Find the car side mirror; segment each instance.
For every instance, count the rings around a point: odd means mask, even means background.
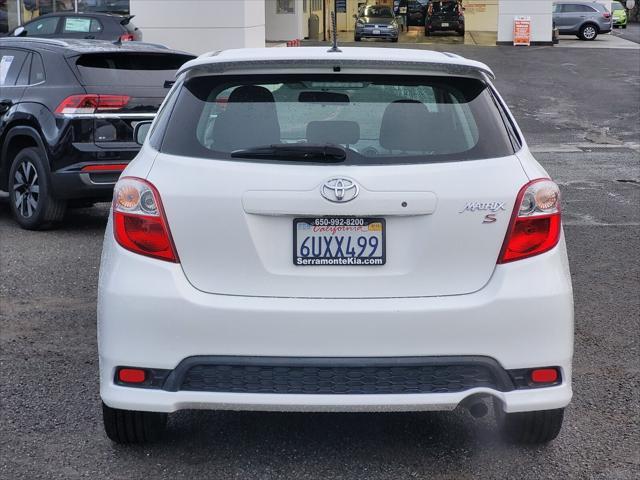
[[[135,142],[139,145],[143,145],[146,138],[149,132],[152,122],[150,121],[143,121],[135,125],[134,132],[134,136]]]
[[[16,28],[13,33],[13,36],[16,37],[26,36],[27,32],[25,28],[21,26],[20,26]]]

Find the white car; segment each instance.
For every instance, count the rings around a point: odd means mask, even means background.
[[[551,441],[560,431],[564,409],[572,397],[573,312],[572,289],[562,226],[559,189],[530,153],[515,120],[490,81],[494,77],[488,66],[453,54],[401,49],[344,48],[340,51],[306,47],[231,50],[206,54],[184,65],[149,132],[143,123],[137,127],[138,138],[147,137],[139,154],[118,180],[103,249],[99,287],[98,320],[101,392],[106,433],[114,442],[140,442],[158,437],[170,412],[187,409],[290,411],[423,411],[468,408],[475,417],[487,413],[490,400],[502,431],[510,440],[535,443]]]

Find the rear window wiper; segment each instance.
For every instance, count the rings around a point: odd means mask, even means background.
[[[317,162],[338,163],[343,162],[346,158],[346,150],[340,146],[325,144],[272,144],[274,145],[261,146],[232,151],[230,155],[233,158],[258,158],[274,160],[310,162]]]

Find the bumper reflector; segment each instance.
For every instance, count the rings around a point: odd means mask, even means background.
[[[118,371],[118,378],[121,382],[126,383],[130,383],[137,384],[145,382],[146,378],[146,374],[145,370],[140,369],[128,368],[123,368]]]
[[[531,371],[531,381],[534,383],[555,383],[558,379],[558,371],[554,368],[546,368],[544,369],[537,369]]]
[[[84,172],[122,172],[126,168],[128,164],[124,163],[122,164],[103,164],[89,165],[82,167],[81,171]]]

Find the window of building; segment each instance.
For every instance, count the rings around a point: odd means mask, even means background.
[[[78,0],[78,11],[87,12],[102,12],[106,13],[129,14],[130,12],[130,0]]]
[[[277,0],[276,7],[276,14],[295,14],[295,0]]]

